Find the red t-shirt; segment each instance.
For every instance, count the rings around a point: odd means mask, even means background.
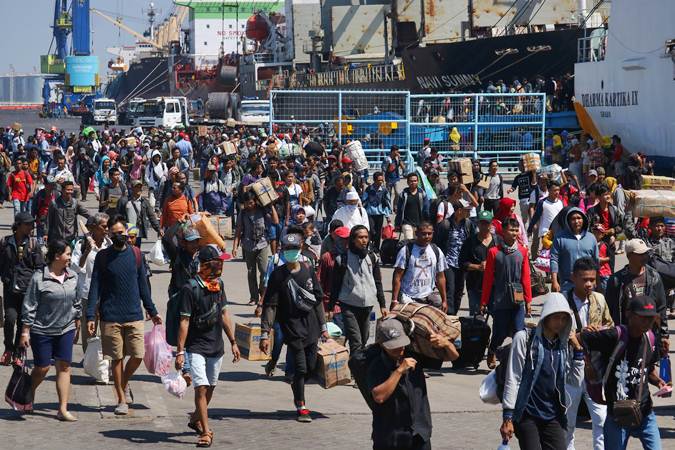
[[[611,227],[610,223],[609,208],[607,208],[607,209],[603,211],[603,210],[600,211],[600,215],[603,227],[607,230]]]
[[[599,275],[604,277],[607,276],[611,276],[612,274],[611,268],[609,262],[604,263],[600,264]],[[601,241],[598,245],[599,255],[600,258],[608,258],[607,249],[608,251],[607,243]]]
[[[7,182],[12,191],[12,200],[18,200],[23,202],[29,200],[29,186],[33,185],[33,180],[31,176],[27,171],[22,170],[17,173],[14,172],[9,175]]]
[[[613,155],[613,161],[620,161],[622,158],[624,150],[622,144],[617,144],[615,147]]]

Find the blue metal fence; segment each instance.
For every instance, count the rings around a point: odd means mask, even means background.
[[[467,157],[477,158],[485,163],[492,159],[497,159],[503,172],[517,170],[517,164],[521,154],[542,151],[545,127],[545,94],[448,94],[412,95],[406,91],[338,91],[316,90],[274,90],[270,96],[270,132],[288,133],[305,129],[322,140],[329,149],[334,141],[344,144],[349,140],[360,140],[371,167],[378,168],[392,145],[398,145],[411,170],[418,159],[418,153],[427,145],[437,148],[444,158]]]

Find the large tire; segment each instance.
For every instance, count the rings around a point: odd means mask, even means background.
[[[229,118],[228,114],[230,110],[230,98],[229,93],[225,92],[212,92],[208,94],[208,98],[206,106],[207,112],[210,118],[215,119],[225,119]]]

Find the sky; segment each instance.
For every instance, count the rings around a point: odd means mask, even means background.
[[[52,38],[51,26],[53,21],[54,0],[39,0],[11,1],[7,0],[2,2],[3,27],[2,32],[3,37],[0,41],[0,74],[5,74],[13,70],[18,73],[35,73],[40,71],[40,55],[47,54]],[[119,29],[96,14],[91,14],[93,53],[99,57],[101,69],[101,78],[105,79],[107,64],[112,56],[106,52],[106,47],[134,44],[135,38],[126,32]],[[142,32],[148,27],[144,12],[148,7],[151,0],[90,0],[90,7],[98,9],[110,16],[121,16],[126,25],[138,32]],[[173,11],[173,0],[154,0],[155,7],[158,11],[158,23]]]

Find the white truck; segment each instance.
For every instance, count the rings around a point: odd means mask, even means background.
[[[159,98],[149,99],[144,101],[142,106],[139,110],[138,116],[134,117],[134,126],[149,127],[162,127],[166,129],[173,129],[180,126],[186,127],[190,125],[190,121],[188,113],[187,99],[184,97],[157,97]]]
[[[269,113],[269,106],[270,108],[269,100],[242,100],[239,106],[240,121],[245,125],[254,126],[265,126],[269,125],[270,116]]]
[[[82,120],[83,124],[87,125],[110,124],[115,124],[117,121],[117,109],[115,101],[113,99],[105,98],[100,98],[93,101],[91,111],[82,116]]]

